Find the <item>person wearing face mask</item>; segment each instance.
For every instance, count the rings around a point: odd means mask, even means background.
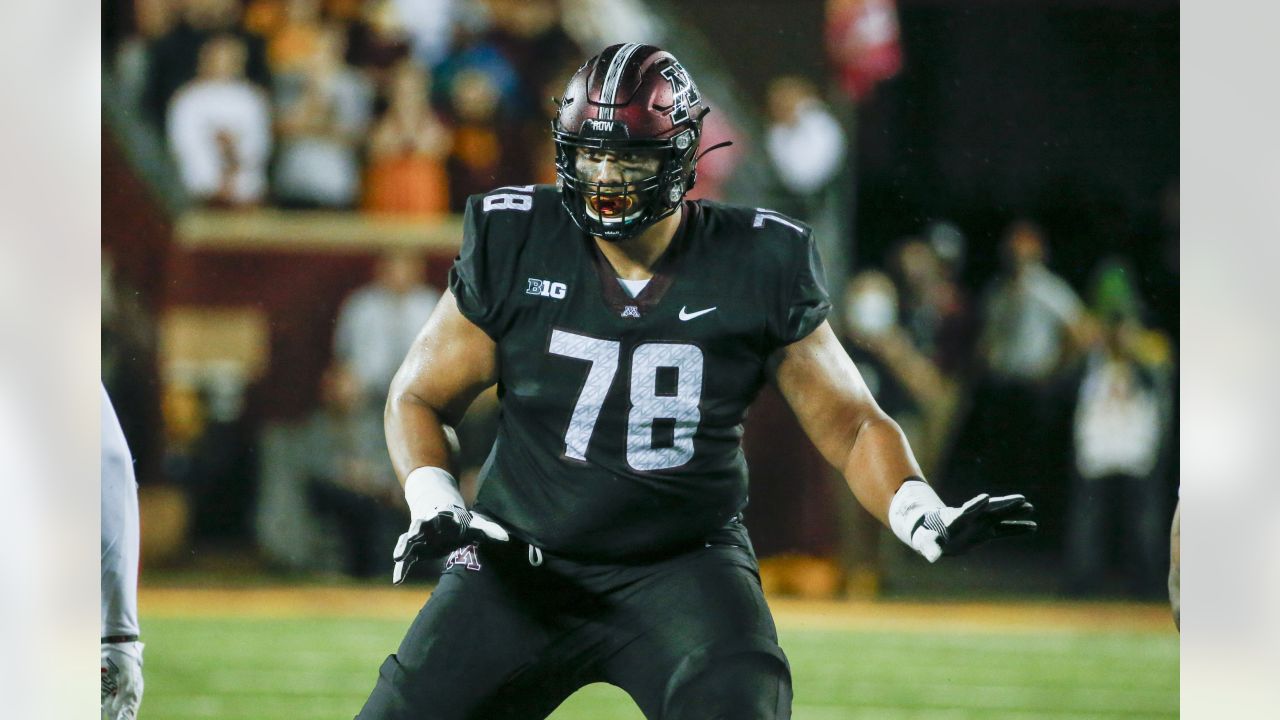
[[[844,305],[846,322],[844,344],[880,405],[897,418],[911,441],[920,462],[927,472],[933,469],[937,459],[937,448],[947,428],[939,426],[939,420],[944,419],[955,390],[933,360],[916,348],[900,322],[898,290],[889,276],[879,271],[864,271],[853,278],[846,288]]]

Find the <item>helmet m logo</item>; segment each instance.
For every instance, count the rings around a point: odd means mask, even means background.
[[[673,107],[668,113],[673,123],[677,125],[688,122],[692,119],[691,107],[700,101],[700,95],[686,70],[676,61],[661,71],[661,75],[669,81],[672,87]]]

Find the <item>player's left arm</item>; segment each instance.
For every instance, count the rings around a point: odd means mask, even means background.
[[[1033,532],[1032,507],[1021,494],[994,498],[981,494],[958,508],[946,506],[927,483],[899,425],[880,408],[829,325],[825,320],[810,334],[777,350],[770,362],[773,380],[816,447],[826,460],[841,471],[858,501],[900,538],[933,563],[942,554],[959,554],[973,545],[991,538]]]

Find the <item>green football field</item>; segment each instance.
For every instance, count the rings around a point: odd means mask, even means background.
[[[985,612],[993,618],[991,626],[939,623],[890,617],[882,630],[866,623],[812,622],[813,615],[778,612],[781,641],[792,663],[795,691],[794,717],[800,720],[863,718],[968,718],[1001,719],[1169,718],[1178,716],[1179,675],[1177,635],[1149,621],[1128,624],[1124,616],[1091,619],[1089,607],[1075,609],[1074,622],[1007,626],[997,606]],[[386,612],[362,613],[321,607],[310,614],[306,606],[284,613],[220,612],[216,605],[144,617],[146,647],[146,689],[140,720],[215,718],[222,720],[351,719],[372,687],[380,662],[397,644],[412,614],[385,617]],[[557,720],[639,720],[642,716],[620,689],[593,684],[572,697],[552,716]],[[946,617],[947,605],[920,612],[922,618]]]

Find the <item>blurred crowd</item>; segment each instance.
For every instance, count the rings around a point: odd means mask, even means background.
[[[919,236],[900,239],[890,252],[885,268],[858,271],[846,287],[841,315],[846,346],[881,405],[902,425],[925,471],[946,497],[963,498],[984,490],[1024,493],[1038,505],[1044,542],[1062,553],[1062,592],[1082,596],[1123,593],[1141,597],[1160,597],[1167,569],[1169,520],[1174,496],[1176,366],[1173,340],[1142,294],[1142,280],[1128,259],[1111,255],[1100,260],[1082,294],[1051,269],[1048,234],[1030,219],[1018,218],[1007,226],[1000,241],[1001,271],[976,293],[959,280],[967,246],[962,231],[947,223],[932,223]]]
[[[118,83],[120,101],[134,117],[163,135],[188,195],[200,204],[218,207],[269,206],[318,209],[359,209],[377,213],[429,214],[460,210],[467,195],[501,185],[554,181],[554,166],[546,129],[559,87],[585,55],[563,25],[563,3],[555,0],[134,0],[131,9],[115,13],[124,20],[107,61]]]

